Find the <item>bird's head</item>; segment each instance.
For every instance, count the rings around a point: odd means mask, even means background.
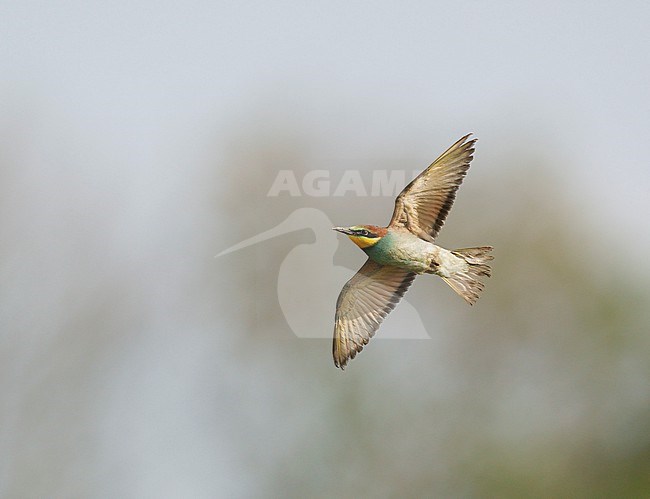
[[[365,249],[375,245],[386,235],[388,229],[371,225],[357,225],[359,226],[343,227],[335,227],[332,229],[347,235],[357,245],[362,249]]]

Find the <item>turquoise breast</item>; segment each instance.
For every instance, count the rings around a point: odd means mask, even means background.
[[[391,249],[395,247],[396,241],[394,235],[390,233],[380,239],[375,245],[365,248],[364,250],[369,257],[376,262],[385,265],[395,265],[401,263],[396,257],[394,253]]]
[[[421,273],[429,271],[431,258],[430,251],[434,246],[409,233],[389,233],[374,245],[364,249],[369,258],[378,263],[384,265],[391,265],[407,269],[417,273]]]

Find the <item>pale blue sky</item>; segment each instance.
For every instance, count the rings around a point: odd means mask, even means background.
[[[497,159],[516,140],[540,155],[565,179],[592,221],[606,221],[613,240],[637,238],[636,243],[648,250],[650,231],[641,230],[649,206],[650,174],[643,151],[650,126],[650,67],[647,63],[649,6],[642,2],[463,2],[459,3],[341,2],[198,2],[182,3],[138,2],[3,2],[0,20],[1,105],[5,121],[14,118],[38,124],[33,139],[45,149],[50,141],[84,150],[89,161],[76,164],[90,176],[107,177],[106,169],[149,184],[159,169],[169,168],[169,176],[154,182],[197,171],[208,141],[219,151],[219,140],[269,116],[300,123],[308,130],[316,156],[330,156],[329,168],[347,168],[379,147],[407,149],[426,158],[438,144],[448,142],[469,130],[481,137],[481,157]],[[181,170],[177,166],[179,158],[186,158]],[[56,158],[47,166],[57,168]]]

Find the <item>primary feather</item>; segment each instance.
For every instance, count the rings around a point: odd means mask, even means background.
[[[353,359],[363,348],[374,334],[383,320],[399,301],[415,278],[415,274],[397,267],[381,265],[368,259],[358,272],[345,284],[338,298],[333,344],[333,351],[334,361],[337,367],[344,368],[349,359]]]
[[[456,193],[464,178],[473,158],[475,139],[468,141],[470,133],[457,141],[409,184],[403,190],[396,199],[393,215],[388,227],[403,226],[418,236],[431,241],[436,237],[443,224],[454,202]]]

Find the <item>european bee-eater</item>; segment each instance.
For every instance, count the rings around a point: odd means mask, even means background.
[[[482,276],[490,277],[491,269],[487,262],[493,259],[490,246],[448,250],[434,244],[434,240],[442,226],[473,158],[475,139],[468,141],[470,133],[456,142],[408,185],[403,190],[396,199],[393,215],[387,227],[368,225],[357,225],[349,227],[334,227],[334,230],[344,233],[370,257],[361,268],[344,286],[337,300],[333,346],[334,364],[342,369],[367,344],[389,312],[394,308],[418,274],[434,274],[439,276],[471,305],[475,303],[484,287],[478,278]]]

